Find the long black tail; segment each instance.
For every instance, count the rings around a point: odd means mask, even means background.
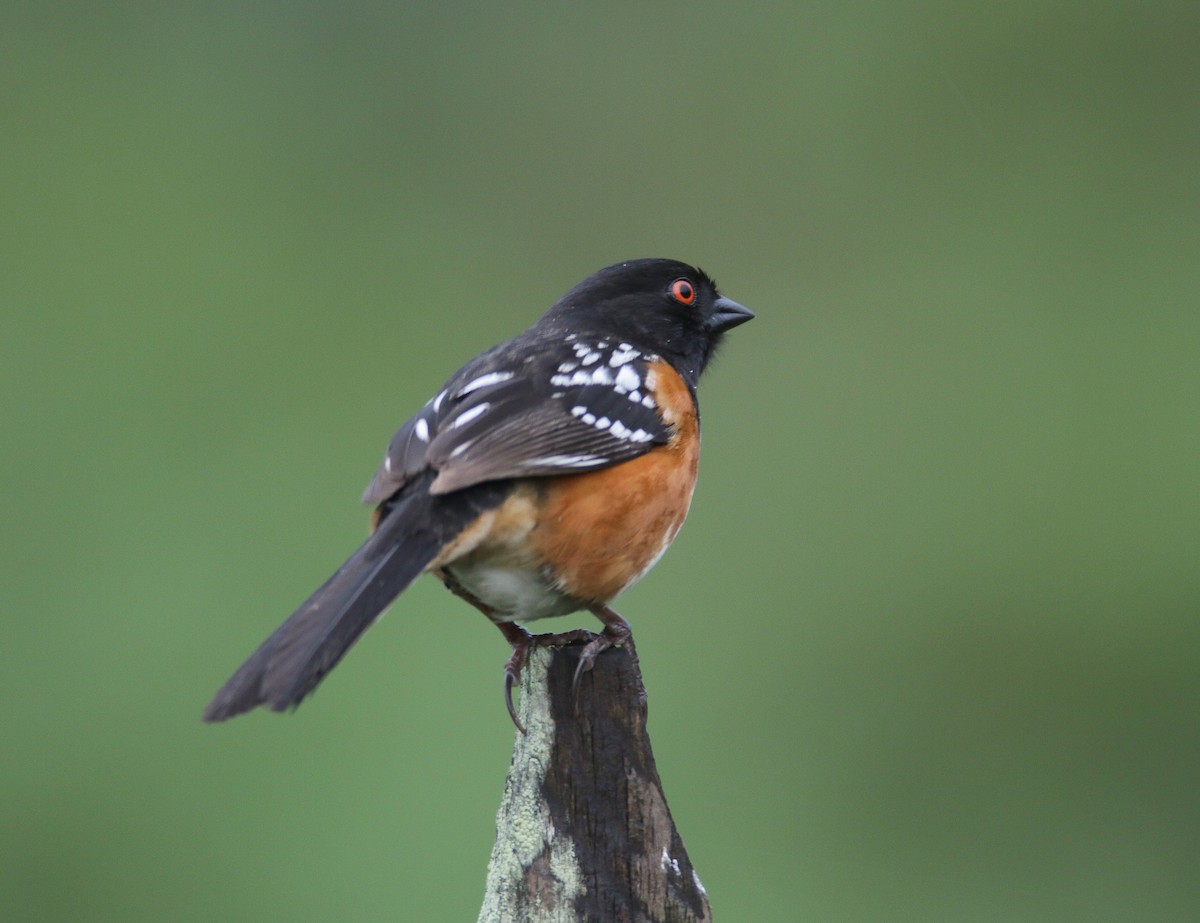
[[[222,687],[203,713],[203,721],[218,722],[263,705],[280,712],[295,707],[311,692],[393,600],[426,568],[442,549],[482,513],[501,504],[507,487],[502,483],[484,484],[445,496],[431,496],[427,489],[435,474],[431,472],[410,484],[395,498],[385,503],[381,520],[373,535],[256,650]]]

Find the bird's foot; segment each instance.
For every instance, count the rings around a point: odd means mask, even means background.
[[[573,677],[572,688],[577,691],[582,675],[592,669],[596,658],[610,647],[627,646],[636,661],[636,652],[633,647],[632,631],[629,625],[618,613],[606,606],[596,606],[589,609],[605,626],[600,634],[577,628],[566,632],[534,635],[512,622],[495,622],[512,648],[512,653],[504,668],[504,695],[506,708],[515,727],[522,733],[526,733],[526,729],[519,720],[513,700],[513,689],[520,683],[522,671],[534,646],[561,647],[578,643],[584,644]]]
[[[519,626],[510,622],[496,622],[510,645],[512,653],[504,668],[504,696],[507,709],[513,724],[523,735],[527,730],[518,719],[512,696],[513,688],[520,682],[521,674],[529,653],[535,642],[535,637]]]
[[[593,636],[580,653],[579,659],[573,678],[573,689],[577,690],[582,675],[591,670],[597,657],[604,651],[611,647],[627,646],[636,661],[636,652],[633,647],[631,626],[617,613],[607,606],[596,606],[589,609],[604,625],[602,632]]]

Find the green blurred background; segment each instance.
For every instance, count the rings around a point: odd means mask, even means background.
[[[1200,9],[1190,3],[412,4],[10,4],[0,16],[0,379],[3,383],[0,914],[5,920],[474,920],[513,734],[500,699],[503,639],[431,581],[416,586],[296,716],[257,714],[211,728],[198,715],[216,686],[366,534],[358,497],[394,428],[465,358],[524,327],[573,282],[616,259],[662,254],[700,263],[760,319],[734,333],[702,388],[706,434],[703,476],[691,519],[670,556],[619,605],[635,626],[650,696],[650,728],[673,811],[721,921],[1194,921],[1200,914]]]

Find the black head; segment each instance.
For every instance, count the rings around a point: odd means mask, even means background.
[[[694,387],[721,339],[724,332],[755,317],[751,311],[720,295],[713,280],[698,268],[670,259],[640,259],[614,264],[590,276],[564,295],[543,318],[564,332],[597,335],[607,339],[618,337],[641,349],[658,354],[672,363]]]

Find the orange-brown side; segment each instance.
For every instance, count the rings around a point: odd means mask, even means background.
[[[541,557],[553,565],[561,587],[572,596],[588,602],[608,602],[647,572],[675,538],[688,511],[698,472],[699,430],[694,398],[676,371],[665,362],[653,363],[646,387],[658,404],[664,420],[674,428],[670,441],[638,457],[606,469],[549,479],[545,484],[538,522],[528,538]]]

